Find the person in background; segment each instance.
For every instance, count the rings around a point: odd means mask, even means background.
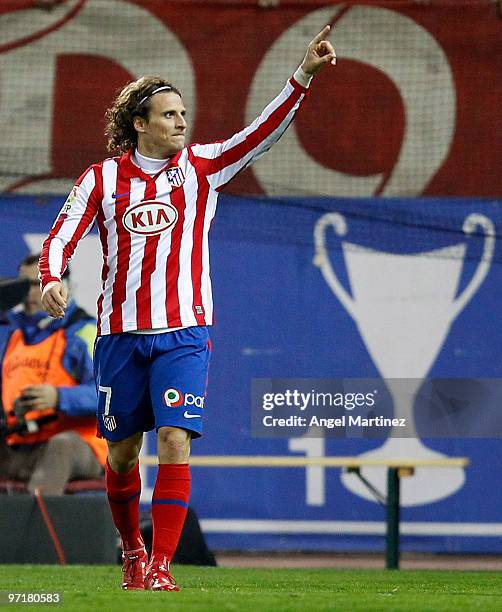
[[[97,397],[93,373],[92,350],[96,332],[95,320],[70,300],[64,318],[54,320],[43,311],[37,265],[39,254],[26,257],[19,266],[19,277],[29,279],[30,289],[22,304],[7,313],[7,333],[3,333],[0,342],[0,361],[1,373],[0,384],[2,407],[2,434],[0,442],[0,478],[26,482],[28,491],[33,493],[37,487],[46,495],[62,495],[67,482],[74,479],[94,479],[102,477],[106,454],[106,442],[96,437],[96,416]]]

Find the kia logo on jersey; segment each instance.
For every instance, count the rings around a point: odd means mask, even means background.
[[[178,218],[178,213],[175,207],[170,204],[153,200],[148,200],[135,205],[126,211],[123,218],[123,226],[130,232],[142,235],[154,235],[159,234],[173,226],[176,222]]]

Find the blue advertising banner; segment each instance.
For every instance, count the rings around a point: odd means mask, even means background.
[[[211,260],[216,322],[211,331],[213,350],[204,420],[204,436],[193,443],[193,455],[288,455],[292,457],[355,456],[378,459],[404,457],[429,460],[462,455],[470,459],[469,468],[418,468],[414,475],[402,480],[402,550],[501,552],[502,546],[501,493],[496,485],[502,478],[501,440],[493,438],[475,439],[477,427],[473,425],[472,436],[422,438],[424,419],[434,419],[433,410],[424,413],[422,379],[498,379],[502,366],[502,326],[497,312],[502,299],[501,248],[496,230],[502,220],[500,202],[468,199],[248,199],[222,195],[212,231]],[[193,504],[213,548],[248,549],[382,550],[385,532],[385,510],[356,476],[337,469],[312,466],[304,468],[193,468]],[[295,438],[252,436],[251,392],[253,379],[284,379],[383,378],[393,405],[393,417],[408,419],[406,438],[333,438],[315,430]],[[37,252],[64,198],[0,197],[0,276],[15,276],[18,262],[30,251]],[[101,252],[96,233],[87,236],[71,264],[75,298],[81,305],[94,312],[99,284]],[[370,466],[361,471],[376,488],[385,493],[385,470]],[[155,468],[143,468],[144,502],[153,487]],[[471,408],[471,421],[488,419],[489,401],[480,401],[479,417]],[[396,380],[417,381],[400,394]],[[155,453],[154,435],[149,435],[144,451]]]

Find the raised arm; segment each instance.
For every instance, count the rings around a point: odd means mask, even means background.
[[[305,97],[312,78],[323,66],[336,63],[336,56],[332,45],[326,38],[330,29],[329,25],[319,32],[308,45],[303,62],[278,96],[267,105],[260,115],[248,126],[230,138],[221,142],[204,145],[194,145],[191,149],[193,155],[201,162],[208,180],[214,189],[220,190],[238,173],[250,164],[258,160],[284,133]]]
[[[62,318],[66,307],[67,295],[66,289],[61,282],[61,277],[80,240],[85,237],[92,227],[102,198],[102,179],[100,166],[91,166],[77,181],[61,210],[47,238],[44,242],[39,262],[39,277],[41,282],[42,296],[42,304],[47,313],[56,318]]]

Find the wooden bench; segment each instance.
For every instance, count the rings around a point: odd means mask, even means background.
[[[400,478],[406,476],[412,476],[415,469],[420,467],[437,468],[467,467],[470,459],[463,457],[454,457],[437,460],[423,460],[410,458],[373,460],[354,457],[321,457],[317,458],[278,456],[254,456],[238,455],[234,456],[216,455],[200,456],[195,455],[190,458],[190,465],[196,467],[218,467],[231,468],[235,467],[294,468],[312,466],[319,466],[335,468],[343,468],[358,474],[361,467],[387,467],[387,481],[388,485],[386,503],[386,569],[398,569],[400,552],[399,545],[400,498]],[[154,456],[141,456],[141,465],[158,466],[158,459]]]

